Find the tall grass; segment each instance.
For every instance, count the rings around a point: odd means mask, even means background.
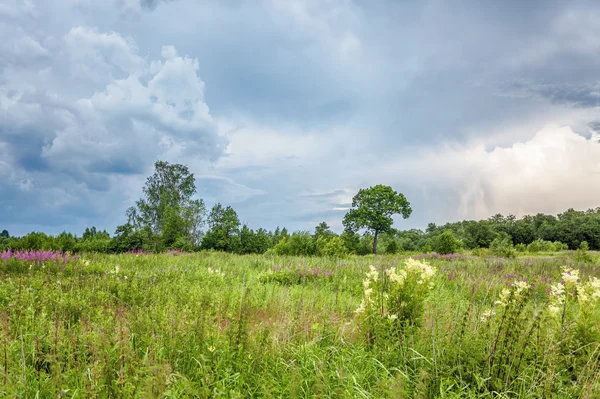
[[[576,265],[569,257],[557,256],[550,259],[517,258],[512,260],[457,257],[422,259],[436,270],[429,290],[421,290],[409,323],[399,324],[389,317],[381,322],[364,324],[365,314],[355,313],[364,298],[364,280],[371,264],[383,277],[387,269],[404,267],[403,257],[297,258],[202,253],[198,254],[162,254],[84,255],[80,258],[32,263],[26,259],[4,259],[0,266],[0,397],[78,398],[283,397],[413,398],[550,397],[598,397],[600,390],[600,305],[582,306],[577,287],[569,285],[559,314],[550,313],[547,308],[557,301],[550,286],[560,283],[566,264],[580,271],[580,284],[600,275],[600,265]],[[403,290],[404,304],[413,291]],[[516,282],[527,282],[520,292]]]

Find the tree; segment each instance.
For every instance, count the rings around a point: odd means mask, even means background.
[[[154,173],[148,177],[143,189],[144,197],[136,201],[136,206],[127,210],[128,223],[136,230],[148,226],[154,237],[154,247],[158,250],[159,240],[164,245],[169,246],[182,236],[188,239],[191,244],[198,245],[200,237],[200,228],[203,224],[203,220],[205,213],[205,206],[201,199],[192,199],[196,191],[194,176],[185,165],[173,164],[162,161],[156,161]]]
[[[253,230],[244,224],[240,232],[240,240],[239,253],[245,254],[256,253],[256,235]]]
[[[208,218],[209,230],[203,238],[202,243],[203,248],[229,252],[235,252],[239,246],[239,231],[240,221],[234,209],[230,206],[224,207],[218,202],[212,208]]]
[[[366,189],[360,189],[358,193],[353,197],[352,207],[348,213],[344,217],[343,224],[345,227],[355,231],[362,228],[373,234],[373,247],[372,252],[376,254],[378,234],[384,232],[391,232],[393,221],[392,215],[401,214],[404,219],[408,218],[412,212],[410,204],[404,195],[393,190],[390,186],[378,185]]]
[[[315,227],[315,232],[314,236],[316,241],[321,236],[327,237],[331,237],[335,234],[330,230],[330,228],[326,222],[321,222],[320,224]]]
[[[9,238],[10,238],[10,236],[9,232],[5,229],[0,233],[0,237]]]

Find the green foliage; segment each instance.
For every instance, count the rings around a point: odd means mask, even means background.
[[[412,212],[410,205],[404,195],[393,190],[390,186],[378,185],[365,189],[361,189],[353,198],[351,210],[345,216],[343,222],[344,227],[350,230],[355,231],[363,228],[374,235],[373,248],[372,252],[376,253],[378,233],[391,232],[393,221],[392,216],[396,214],[401,214],[404,219],[408,218]]]
[[[209,231],[205,235],[202,241],[202,248],[228,252],[237,252],[240,246],[240,232],[239,230],[240,222],[236,212],[230,206],[224,207],[219,203],[213,206],[208,218]]]
[[[84,255],[79,259],[42,264],[16,260],[0,261],[0,388],[1,397],[145,398],[150,397],[395,397],[522,397],[545,398],[595,397],[600,390],[598,349],[600,345],[600,271],[596,266],[564,267],[565,257],[513,259],[434,258],[426,261],[433,274],[418,261],[397,256],[349,256],[343,259],[310,257],[271,257],[207,252],[195,254]]]
[[[357,244],[355,249],[355,253],[359,255],[367,255],[372,253],[372,251],[374,243],[374,238],[371,234],[366,234],[361,237],[360,238],[358,244]]]
[[[398,251],[398,245],[396,240],[394,239],[392,239],[388,241],[385,249],[385,253],[388,254],[396,254]]]
[[[200,229],[204,222],[205,206],[201,199],[192,199],[196,191],[194,176],[185,165],[177,164],[172,164],[162,161],[156,161],[153,175],[149,176],[143,188],[144,197],[136,201],[136,206],[127,210],[128,222],[135,230],[146,229],[151,232],[153,243],[153,249],[159,251],[169,247],[181,237],[185,237],[192,245],[198,245],[201,234]]]
[[[553,242],[540,239],[537,239],[529,244],[527,247],[527,250],[532,253],[543,252],[555,252],[564,250],[569,249],[567,245],[558,241]]]
[[[334,236],[327,241],[321,252],[322,255],[327,256],[344,257],[348,252],[348,251],[344,244],[343,240],[339,236]]]
[[[520,243],[516,245],[515,246],[515,250],[520,253],[526,252],[527,251],[527,247],[524,243]]]
[[[438,236],[435,242],[434,248],[436,252],[443,255],[447,254],[451,254],[458,253],[461,249],[462,245],[460,240],[456,238],[453,232],[448,229]]]
[[[588,253],[588,251],[589,247],[587,241],[582,241],[574,256],[574,258],[578,263],[582,263],[586,264],[593,263],[595,260],[593,256]]]
[[[422,252],[425,253],[429,253],[433,252],[433,248],[430,242],[428,241],[426,242],[425,242],[421,249]]]
[[[490,245],[490,250],[493,255],[496,256],[508,258],[512,258],[516,257],[516,251],[510,238],[508,237],[502,238],[498,237],[494,239]]]
[[[274,252],[279,255],[296,256],[310,256],[316,254],[316,245],[313,238],[309,232],[294,232],[291,236],[283,238],[278,244],[273,247]]]

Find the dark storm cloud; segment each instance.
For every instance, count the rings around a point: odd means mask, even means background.
[[[10,216],[0,215],[0,222],[55,227],[108,222],[111,232],[140,192],[156,158],[188,164],[198,179],[198,193],[208,201],[235,205],[242,219],[255,227],[285,225],[290,228],[312,229],[315,220],[339,224],[348,203],[359,188],[383,182],[406,194],[413,204],[414,215],[400,226],[423,226],[429,220],[440,222],[473,215],[474,204],[483,204],[481,214],[493,211],[502,192],[512,192],[509,181],[496,186],[478,171],[490,156],[506,168],[518,163],[520,147],[542,155],[547,145],[565,147],[578,136],[564,133],[533,138],[546,123],[571,126],[577,133],[600,119],[597,110],[600,55],[600,6],[593,2],[521,1],[448,3],[440,1],[265,1],[124,0],[104,2],[34,1],[6,0],[0,16],[0,142],[0,176],[3,180],[1,199],[12,208]],[[420,164],[419,158],[431,153],[440,155]],[[431,176],[429,169],[448,164],[462,167],[445,166]],[[494,181],[503,180],[493,169]],[[500,144],[505,151],[493,152]]]

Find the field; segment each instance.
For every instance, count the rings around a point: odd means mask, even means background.
[[[0,263],[0,397],[53,398],[132,398],[243,397],[452,398],[519,397],[536,398],[600,398],[600,289],[598,264],[579,264],[567,253],[544,257],[508,259],[459,256],[406,258],[400,257],[296,258],[228,255],[223,253],[90,255],[78,257],[42,253],[5,256]]]

